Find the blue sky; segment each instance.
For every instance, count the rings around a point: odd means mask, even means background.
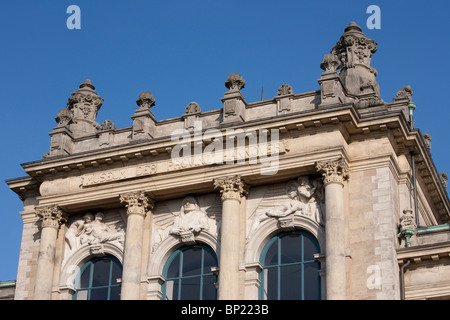
[[[242,90],[247,102],[260,101],[263,86],[265,99],[276,96],[278,87],[285,83],[290,84],[296,93],[319,90],[318,79],[322,71],[319,66],[324,54],[328,53],[351,21],[355,21],[367,36],[378,42],[378,52],[372,57],[372,66],[377,69],[382,98],[389,103],[400,88],[409,84],[414,92],[413,99],[417,106],[415,113],[416,127],[431,134],[431,152],[438,171],[450,173],[449,119],[450,65],[446,56],[450,51],[450,1],[382,1],[344,0],[298,1],[290,0],[192,1],[42,0],[3,0],[0,9],[0,91],[2,152],[0,180],[22,177],[25,173],[20,164],[42,159],[42,155],[50,150],[49,133],[56,124],[54,118],[59,110],[64,108],[70,96],[87,77],[92,80],[98,94],[105,100],[97,118],[98,123],[111,118],[118,128],[132,125],[131,117],[137,107],[136,100],[140,92],[149,90],[157,101],[152,110],[158,120],[180,116],[189,102],[196,101],[204,111],[222,108],[221,98],[226,90],[224,83],[230,73],[239,72],[246,81],[246,87]],[[19,213],[23,208],[18,196],[3,182],[0,186],[2,209],[0,213],[0,281],[16,279],[23,223]],[[73,3],[81,8],[81,29],[69,30],[65,23],[70,16],[65,10]],[[366,22],[370,15],[365,12],[370,5],[378,5],[381,10],[381,29],[368,29]]]

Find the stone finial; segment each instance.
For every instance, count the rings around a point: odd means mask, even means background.
[[[330,73],[335,72],[338,68],[339,70],[340,62],[338,55],[334,52],[332,52],[328,54],[325,54],[322,61],[320,65],[320,68],[324,70],[326,73]]]
[[[100,131],[113,130],[115,129],[115,125],[113,121],[111,120],[104,120],[100,126]]]
[[[144,109],[148,109],[155,105],[155,101],[156,101],[152,94],[148,91],[144,91],[146,92],[141,92],[138,99],[136,101],[137,105],[141,108]]]
[[[330,71],[339,63],[339,76],[348,93],[355,98],[355,106],[359,109],[384,105],[384,101],[380,98],[380,90],[378,82],[376,80],[377,70],[370,65],[372,56],[377,50],[377,44],[374,40],[367,38],[360,27],[355,22],[351,22],[345,29],[345,31],[331,51],[331,56],[327,56],[325,61],[322,66],[325,70],[329,69]]]
[[[426,148],[429,150],[431,150],[431,135],[429,133],[425,133],[421,136],[423,136]]]
[[[58,123],[58,127],[63,127],[68,125],[72,122],[73,118],[73,113],[69,110],[66,108],[60,110],[55,118],[56,122]]]
[[[411,102],[412,98],[410,97],[413,95],[413,91],[409,85],[402,87],[398,92],[397,91],[396,97],[393,98],[392,101],[404,100],[405,99]]]
[[[86,79],[72,95],[69,99],[67,105],[68,109],[80,108],[84,116],[83,118],[87,118],[91,113],[96,115],[102,104],[104,100],[95,92],[95,88],[90,79]],[[80,115],[75,114],[76,117]]]
[[[294,93],[293,90],[292,86],[291,86],[288,84],[283,84],[278,88],[277,95],[279,96],[292,94]]]
[[[201,112],[201,109],[198,103],[194,102],[192,102],[188,104],[185,109],[185,114],[196,114]]]
[[[239,73],[233,73],[229,75],[227,81],[226,80],[225,85],[229,90],[230,91],[239,91],[243,88],[245,87],[245,82],[243,78],[241,77]]]
[[[442,184],[445,190],[447,188],[447,184],[448,176],[446,172],[443,172],[439,174],[441,181]]]

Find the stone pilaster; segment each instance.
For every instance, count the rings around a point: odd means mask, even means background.
[[[140,299],[141,268],[142,262],[142,253],[144,226],[144,219],[149,208],[152,209],[154,202],[143,192],[132,192],[130,193],[120,195],[120,201],[126,203],[127,211],[127,224],[125,241],[124,246],[124,253],[122,278],[121,299],[124,300],[136,300]]]
[[[227,177],[214,179],[214,187],[220,189],[222,202],[222,217],[220,246],[219,273],[219,287],[218,298],[221,300],[235,300],[239,299],[239,264],[240,230],[240,208],[241,198],[247,194],[246,186],[240,176]]]
[[[346,300],[346,271],[345,248],[344,202],[343,193],[344,181],[348,180],[349,176],[348,168],[345,162],[341,159],[333,161],[324,161],[316,163],[316,170],[322,173],[325,190],[325,205],[326,209],[325,218],[325,229],[326,247],[325,249],[326,257],[325,261],[326,265],[326,290],[327,300]]]
[[[34,291],[34,300],[51,300],[51,292],[53,280],[53,274],[55,261],[56,243],[58,231],[60,226],[67,221],[67,214],[56,205],[38,208],[35,208],[35,212],[41,221],[41,233],[39,251],[37,264],[36,279]]]

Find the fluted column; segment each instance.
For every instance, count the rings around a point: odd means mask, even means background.
[[[240,230],[240,209],[241,197],[246,196],[245,185],[239,176],[219,178],[214,180],[214,184],[215,188],[220,188],[222,203],[222,214],[220,246],[219,275],[219,287],[218,298],[221,300],[235,300],[239,299],[239,252]]]
[[[122,274],[121,297],[122,300],[139,300],[140,296],[140,285],[141,277],[142,255],[143,237],[144,227],[144,219],[147,212],[148,208],[153,209],[153,201],[142,192],[134,192],[120,195],[120,201],[126,203],[127,211],[127,224],[125,241],[124,246],[123,271]]]
[[[325,204],[326,208],[325,219],[326,257],[325,261],[326,265],[326,292],[327,300],[342,300],[346,299],[346,272],[345,249],[344,201],[343,194],[344,181],[348,180],[349,176],[347,164],[341,159],[332,161],[324,161],[316,163],[316,169],[323,175],[323,179],[325,190]]]
[[[67,219],[67,214],[56,205],[51,206],[36,208],[36,215],[41,219],[41,233],[36,275],[34,294],[34,300],[50,300],[53,280],[53,276],[55,260],[56,242],[59,228]]]

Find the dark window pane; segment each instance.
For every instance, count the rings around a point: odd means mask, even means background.
[[[112,265],[111,278],[111,285],[113,285],[118,284],[117,279],[121,279],[122,275],[122,270],[121,266],[117,263],[115,263],[112,261],[111,260]]]
[[[108,298],[108,289],[106,286],[105,288],[101,288],[91,289],[90,298],[89,300],[107,300]]]
[[[181,282],[181,295],[180,300],[196,300],[200,299],[200,277],[195,277],[191,278],[183,278]]]
[[[267,279],[265,288],[266,292],[267,300],[277,300],[278,298],[278,268],[268,268],[270,269],[266,269]]]
[[[280,240],[281,242],[281,264],[300,262],[301,260],[301,236],[298,234],[293,234],[282,237]]]
[[[174,278],[179,276],[180,260],[180,254],[178,253],[177,255],[172,261],[169,267],[167,274],[167,278]]]
[[[306,263],[304,266],[304,300],[320,300],[320,276],[318,271],[319,269],[319,262],[314,262],[312,263]]]
[[[304,236],[303,239],[304,260],[305,261],[314,261],[314,254],[318,253],[318,248],[316,244],[310,237]]]
[[[284,266],[280,268],[280,300],[298,300],[302,298],[301,293],[302,284],[301,281],[301,265]]]
[[[266,253],[264,264],[265,266],[269,266],[278,264],[278,239],[275,239],[269,248]]]
[[[110,296],[109,300],[120,300],[120,298],[121,286],[112,286],[110,290]]]
[[[108,286],[109,284],[110,268],[110,260],[97,260],[93,265],[94,269],[92,283],[92,287],[104,286]]]
[[[211,267],[216,267],[217,265],[216,260],[212,253],[211,254],[208,250],[204,250],[204,270],[203,272],[207,274],[207,273],[211,273]]]
[[[81,275],[80,280],[79,288],[88,288],[89,286],[90,273],[91,269],[91,264],[89,264],[85,269]]]
[[[168,296],[169,300],[179,300],[179,280],[176,280],[174,281],[173,282],[172,297]]]
[[[205,276],[203,279],[203,295],[202,299],[205,300],[213,300],[217,299],[217,290],[215,284],[217,282],[217,278],[214,274],[209,276]]]
[[[189,249],[183,252],[183,267],[182,276],[199,275],[201,274],[201,264],[202,250],[200,249],[195,250],[193,249]]]

